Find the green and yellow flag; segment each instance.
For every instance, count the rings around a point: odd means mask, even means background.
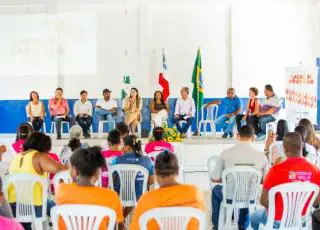
[[[202,110],[201,109],[203,104],[204,94],[203,79],[202,75],[201,56],[200,49],[198,49],[197,55],[194,66],[192,78],[193,87],[193,91],[192,96],[195,102],[197,113]],[[197,120],[199,119],[197,115]]]

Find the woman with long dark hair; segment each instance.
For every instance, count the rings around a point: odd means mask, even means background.
[[[150,106],[151,115],[151,119],[154,124],[154,127],[158,127],[163,125],[163,123],[167,121],[168,117],[169,109],[169,104],[164,101],[162,92],[160,91],[155,91],[154,95],[154,99],[151,101]]]
[[[135,132],[138,122],[140,121],[141,115],[142,106],[143,102],[139,95],[138,89],[136,88],[131,88],[130,93],[130,95],[125,99],[123,109],[124,107],[125,117],[125,123],[130,127],[131,131],[131,132]]]
[[[298,125],[302,125],[303,126],[307,129],[307,133],[306,142],[307,143],[315,147],[317,151],[320,150],[320,140],[316,135],[314,128],[312,124],[309,119],[304,118],[300,120]]]
[[[38,131],[42,128],[45,116],[45,112],[43,103],[40,101],[39,100],[39,96],[38,92],[34,91],[33,90],[30,94],[30,101],[27,106],[27,111],[28,119],[32,124],[34,131]]]

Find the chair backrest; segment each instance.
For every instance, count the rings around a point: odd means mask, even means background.
[[[58,185],[62,182],[66,184],[70,184],[72,183],[72,179],[69,171],[67,170],[65,171],[63,171],[56,174],[55,175],[53,178],[53,183],[55,191],[56,191]]]
[[[7,200],[8,198],[8,190],[9,186],[13,186],[16,196],[16,215],[15,219],[19,222],[25,223],[26,222],[34,222],[36,218],[35,214],[34,197],[34,189],[36,185],[40,185],[42,189],[42,220],[46,220],[47,216],[46,215],[47,197],[48,187],[48,179],[36,175],[23,173],[18,173],[7,176],[5,180],[4,187],[4,193]]]
[[[142,193],[145,193],[147,189],[147,185],[148,181],[149,173],[147,169],[139,165],[131,164],[119,164],[111,166],[108,170],[109,172],[109,178],[110,188],[114,190],[114,180],[115,174],[117,174],[120,181],[120,188],[119,195],[121,200],[124,207],[132,207],[136,205],[137,201],[135,183],[136,185],[136,179],[139,173],[143,173],[143,184]]]
[[[218,105],[211,105],[207,108],[205,108],[206,104],[202,106],[201,111],[201,116],[202,120],[208,120],[215,121],[216,117],[217,119],[218,109]],[[207,110],[206,114],[205,111],[205,110]]]
[[[155,219],[158,224],[161,230],[186,230],[189,222],[193,218],[197,219],[199,224],[199,230],[204,230],[207,228],[206,219],[206,215],[202,210],[194,208],[188,207],[167,207],[163,208],[158,208],[152,209],[144,213],[139,219],[140,230],[147,230],[147,225],[150,220]]]
[[[279,156],[285,156],[283,145],[283,142],[281,141],[276,141],[272,143],[271,143],[269,147],[269,160],[268,158],[270,167],[273,163],[272,160],[273,162],[272,155],[273,157],[273,152],[277,154]]]
[[[256,205],[256,202],[259,191],[259,187],[261,180],[261,172],[254,168],[249,166],[235,166],[237,167],[226,168],[222,173],[223,201],[222,201],[225,206],[231,206],[235,208],[246,208],[250,205]],[[231,204],[228,200],[232,200]]]
[[[276,186],[269,190],[269,204],[268,217],[265,229],[273,229],[274,220],[275,214],[275,204],[276,194],[280,194],[282,198],[283,202],[283,209],[282,218],[280,222],[280,229],[284,230],[303,229],[309,229],[307,227],[309,219],[307,218],[311,213],[311,209],[314,202],[319,193],[319,189],[318,185],[312,183],[306,182],[293,182]],[[306,206],[306,214],[302,213]],[[309,198],[310,202],[308,203]]]
[[[59,217],[62,219],[68,229],[77,230],[84,230],[82,229],[91,230],[99,230],[99,227],[102,221],[105,217],[108,217],[108,225],[107,230],[114,230],[116,221],[116,214],[114,210],[109,208],[100,206],[92,205],[79,205],[73,204],[75,205],[60,205],[56,206],[51,209],[51,214],[53,226],[54,230],[59,230]]]
[[[3,178],[4,176],[8,174],[8,170],[10,165],[10,163],[6,162],[0,162],[0,177]]]
[[[214,185],[215,184],[211,181],[212,179],[212,175],[216,165],[216,162],[219,156],[218,155],[214,155],[210,157],[207,162],[208,174],[209,175],[210,187],[212,189]]]
[[[314,164],[319,168],[320,166],[320,156],[318,155],[309,155],[308,154],[307,159]]]

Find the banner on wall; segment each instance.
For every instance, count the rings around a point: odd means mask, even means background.
[[[285,98],[286,118],[288,122],[296,125],[301,118],[306,118],[310,120],[313,124],[317,124],[317,76],[318,68],[314,67],[304,67],[294,67],[286,68],[286,85]]]

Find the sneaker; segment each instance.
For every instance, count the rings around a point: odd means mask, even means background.
[[[232,138],[234,137],[234,133],[232,132],[231,131],[229,135],[231,139]]]
[[[266,137],[266,135],[262,134],[263,135],[258,135],[256,139],[258,141],[264,141]]]
[[[225,132],[222,136],[222,138],[226,139],[228,136],[227,132],[226,134]]]

